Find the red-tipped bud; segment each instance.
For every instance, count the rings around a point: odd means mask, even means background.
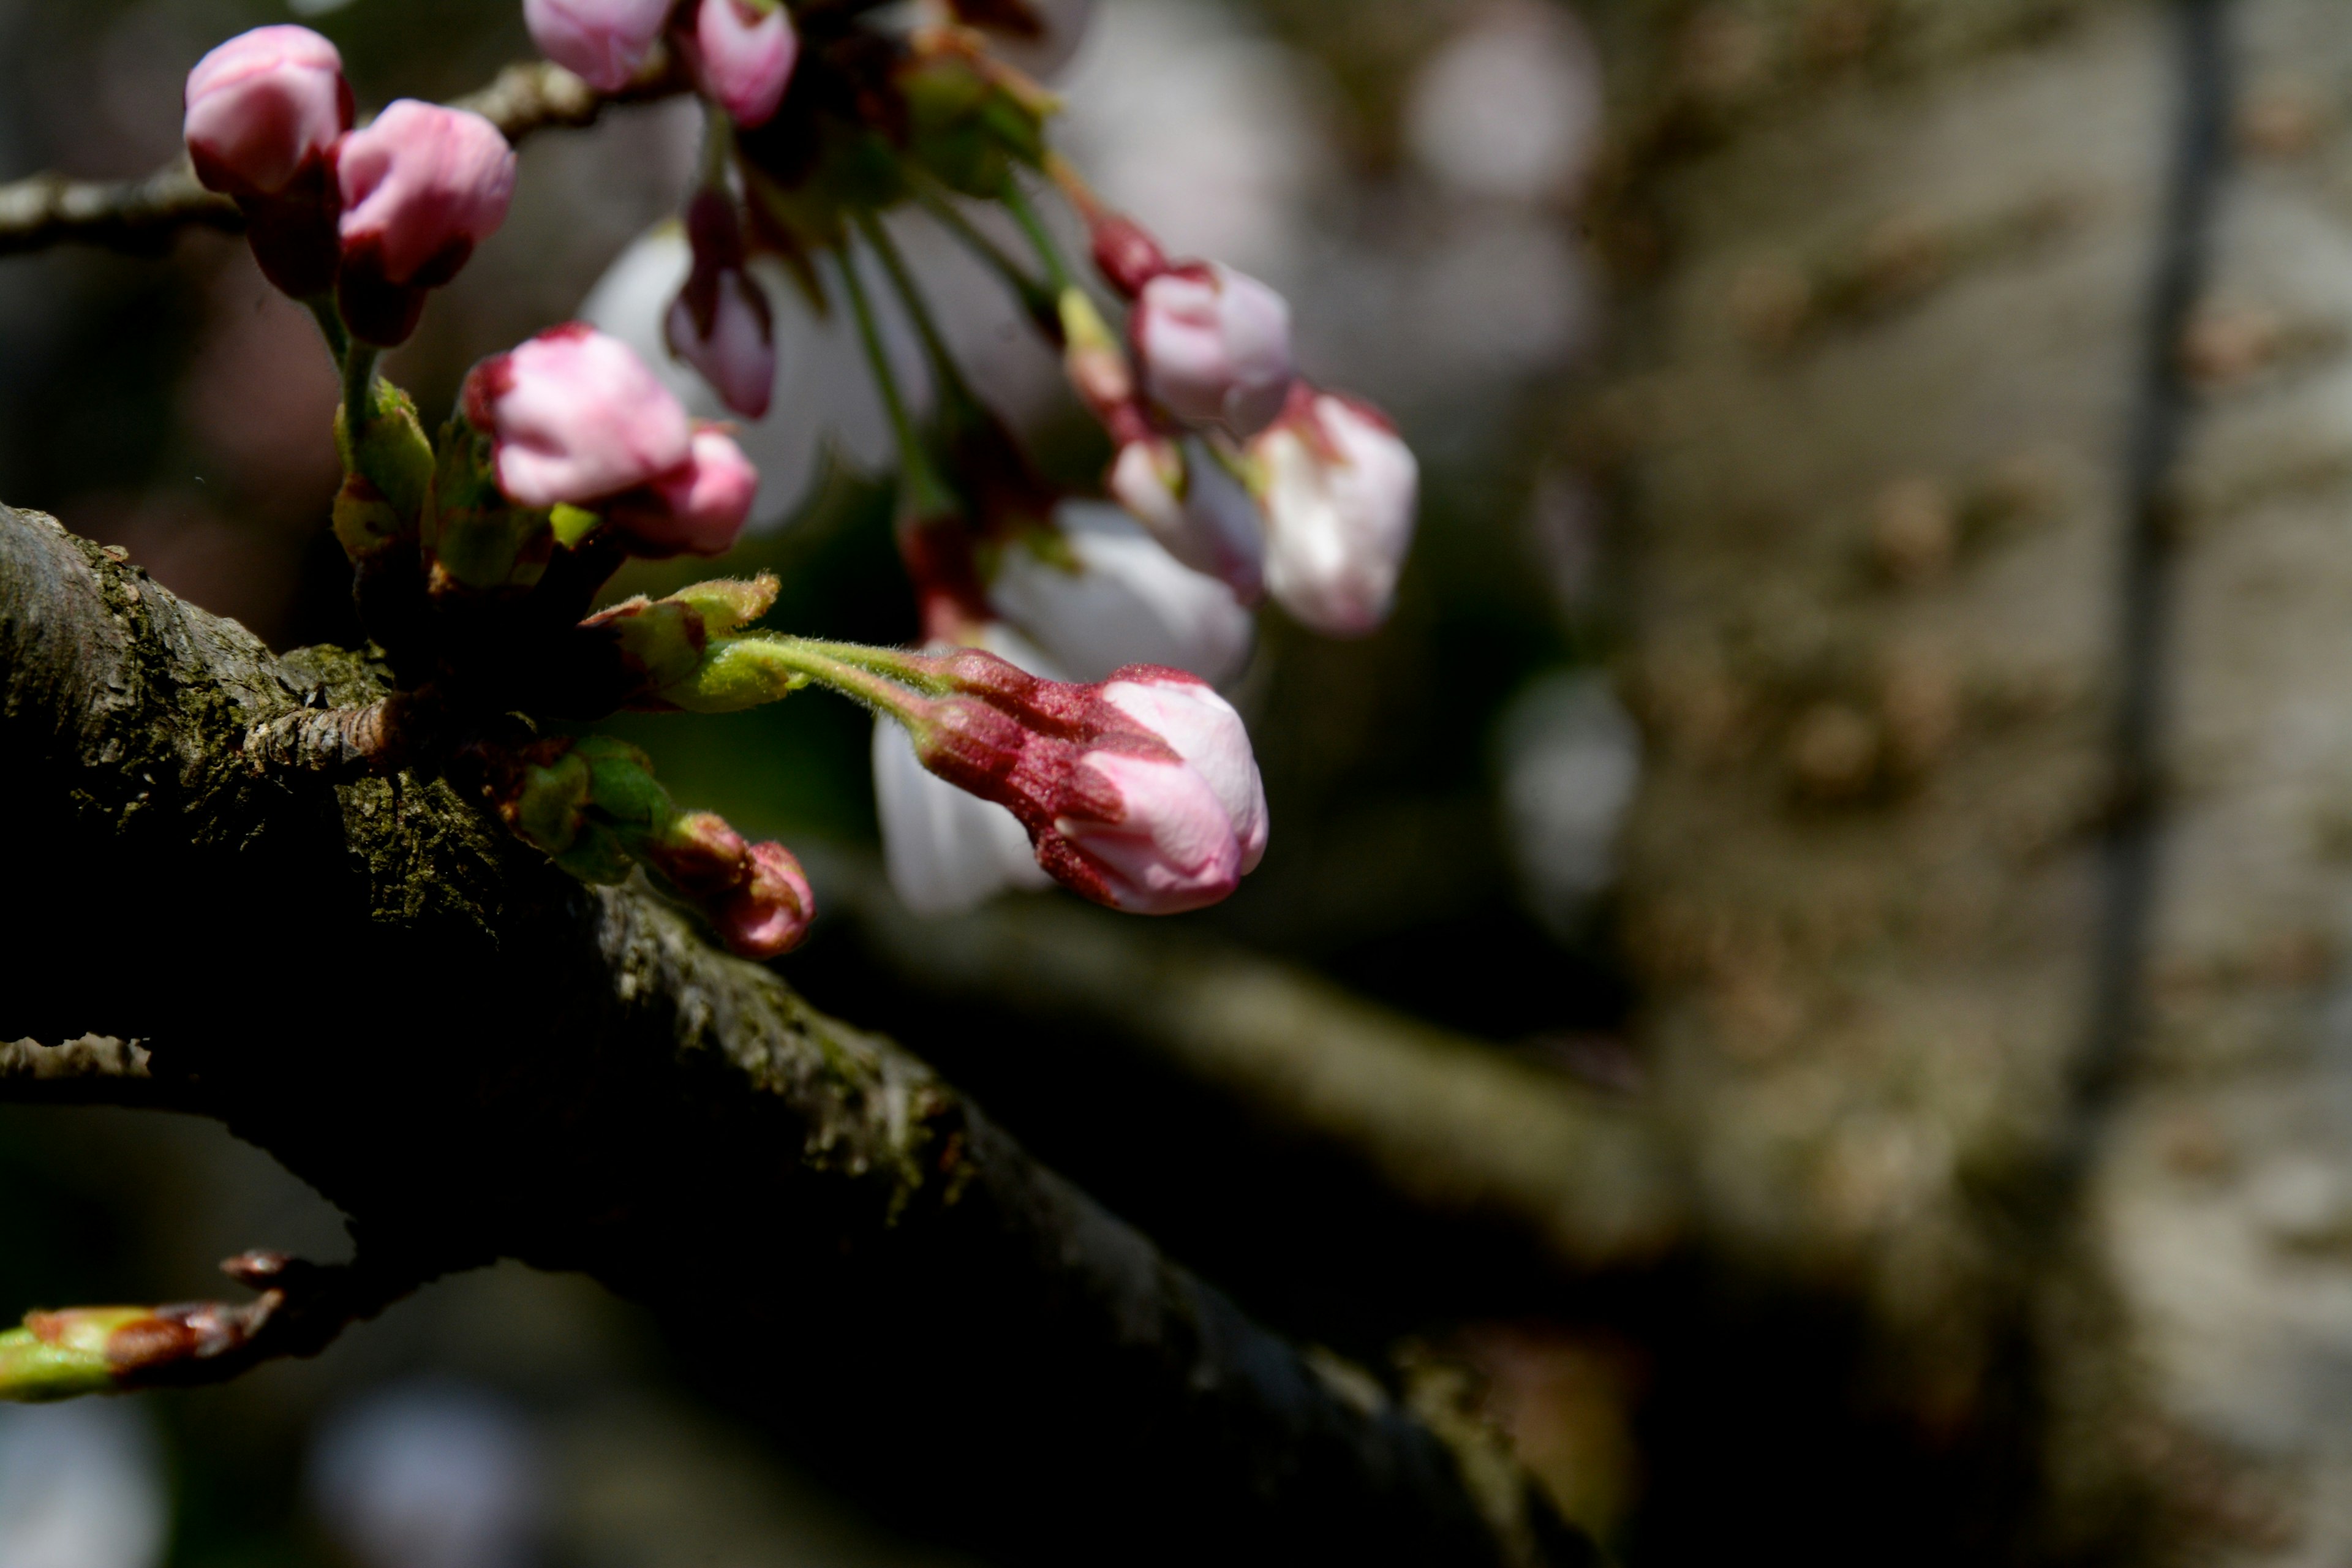
[[[234,196],[248,219],[248,239],[265,275],[279,289],[299,298],[319,294],[332,286],[340,255],[336,226],[340,199],[333,170],[336,144],[352,121],[352,98],[333,45],[314,32],[294,26],[273,26],[244,33],[209,52],[192,71],[186,84],[184,134],[197,176],[207,187]]]
[[[1104,278],[1120,295],[1130,300],[1139,295],[1147,284],[1169,269],[1170,263],[1156,239],[1138,223],[1122,216],[1109,216],[1093,225],[1092,246],[1095,263]]]
[[[354,335],[373,344],[394,346],[412,334],[427,289],[450,282],[478,245],[503,223],[515,183],[516,156],[497,127],[478,114],[403,99],[391,104],[368,127],[346,136],[338,151],[337,170],[342,201],[339,304]]]
[[[613,524],[629,535],[637,553],[658,558],[684,552],[713,557],[730,550],[748,519],[758,489],[758,473],[733,440],[720,429],[707,425],[694,432],[687,462],[613,502],[608,514]]]
[[[723,193],[707,188],[698,193],[688,208],[687,225],[693,253],[692,271],[665,320],[665,333],[671,354],[696,368],[730,409],[752,420],[764,416],[771,404],[777,368],[771,309],[763,289],[747,272],[740,224],[733,204]]]
[[[497,482],[507,498],[527,507],[597,502],[675,472],[692,457],[693,428],[682,405],[628,346],[579,322],[545,331],[516,349],[477,365],[465,384],[461,403],[469,424],[492,439]]]
[[[1280,420],[1253,442],[1254,470],[1267,526],[1265,580],[1270,594],[1304,624],[1332,636],[1361,636],[1376,628],[1386,617],[1413,530],[1418,493],[1417,460],[1386,417],[1366,404],[1301,384]]]
[[[1178,417],[1197,425],[1215,425],[1244,439],[1261,430],[1283,411],[1294,376],[1287,302],[1268,286],[1222,265],[1193,263],[1159,274],[1141,289],[1130,318],[1129,330],[1149,395]]]
[[[750,845],[751,882],[712,910],[713,921],[732,952],[748,958],[771,959],[793,949],[803,939],[814,914],[814,900],[805,875],[795,858],[779,842],[764,841]]]

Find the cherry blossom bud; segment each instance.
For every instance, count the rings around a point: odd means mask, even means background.
[[[1159,543],[1181,564],[1224,582],[1244,605],[1255,604],[1263,594],[1265,530],[1256,503],[1209,453],[1195,445],[1190,455],[1173,440],[1150,436],[1122,447],[1108,478],[1112,497],[1148,528]]]
[[[335,143],[352,122],[352,99],[332,44],[304,27],[277,25],[249,31],[209,52],[191,73],[186,85],[184,132],[192,162],[202,184],[234,196],[247,220],[249,244],[266,277],[282,291],[305,299],[331,288],[340,257],[336,223],[341,199],[333,171]]]
[[[758,487],[758,473],[731,437],[715,426],[706,426],[693,432],[688,461],[612,502],[610,521],[630,537],[638,554],[662,558],[680,552],[713,557],[731,549],[747,519]]]
[[[1171,269],[1168,259],[1156,239],[1136,221],[1119,215],[1106,215],[1094,220],[1091,230],[1091,246],[1096,265],[1108,282],[1124,298],[1133,300],[1151,280]]]
[[[186,142],[198,178],[207,188],[235,196],[272,196],[283,194],[306,168],[323,163],[352,121],[354,103],[334,45],[305,26],[280,25],[255,28],[222,44],[203,57],[186,79],[184,131]]]
[[[1026,632],[1062,670],[1080,679],[1101,679],[1126,664],[1146,663],[1181,668],[1214,683],[1238,673],[1253,645],[1254,619],[1225,584],[1179,563],[1121,510],[1103,503],[1078,502],[1058,508],[1055,519],[1069,561],[1046,560],[1018,542],[1004,548],[987,593],[993,606]]]
[[[906,730],[891,719],[877,719],[872,743],[872,763],[886,872],[900,901],[914,914],[929,917],[965,912],[1005,890],[1036,890],[1052,885],[1052,879],[1036,862],[1025,830],[1006,806],[968,793],[924,770]],[[996,627],[986,639],[999,653],[1028,667],[1037,663]]]
[[[777,956],[798,945],[806,934],[814,913],[814,900],[806,876],[794,857],[779,842],[762,841],[749,846],[752,877],[749,886],[711,910],[713,921],[730,950],[741,956],[761,960]]]
[[[989,35],[993,50],[1009,63],[1040,80],[1052,77],[1069,62],[1084,40],[1096,7],[1096,0],[950,0],[960,19]]]
[[[1204,907],[1229,895],[1263,854],[1267,825],[1262,788],[1241,720],[1208,685],[1180,670],[1129,665],[1098,687],[1037,680],[990,654],[967,649],[937,666],[959,691],[908,721],[922,765],[950,783],[1008,807],[1028,830],[1038,862],[1057,880],[1097,901],[1138,913],[1167,914]]]
[[[467,378],[461,402],[468,423],[492,439],[497,482],[509,500],[530,508],[599,501],[671,474],[689,461],[695,434],[683,406],[630,348],[576,321],[551,329],[508,353],[482,362]]]
[[[698,89],[746,129],[760,126],[774,116],[797,59],[799,43],[787,9],[776,0],[698,0],[692,29],[681,33],[683,53]]]
[[[694,257],[692,272],[667,315],[664,331],[672,354],[694,367],[733,411],[753,420],[765,416],[772,400],[777,368],[772,312],[765,293],[745,269],[740,224],[731,201],[721,192],[707,189],[698,193],[688,207],[688,224]]]
[[[533,41],[548,58],[573,72],[599,91],[614,92],[628,85],[651,57],[676,0],[524,0],[524,17]]]
[[[425,290],[449,282],[482,240],[497,230],[506,216],[516,177],[516,156],[497,127],[479,114],[402,99],[388,106],[370,125],[345,137],[337,153],[337,170],[343,206],[340,224],[342,260],[337,292],[346,324],[363,342],[387,346],[404,342],[414,330]]]
[[[1170,413],[1196,425],[1218,425],[1244,438],[1255,435],[1282,412],[1294,374],[1289,338],[1289,310],[1282,297],[1261,282],[1221,265],[1192,263],[1166,271],[1144,284],[1129,325],[1146,388]]]
[[[1372,631],[1386,618],[1413,530],[1418,491],[1418,462],[1385,417],[1365,404],[1301,385],[1282,418],[1252,446],[1267,525],[1266,584],[1273,595],[1304,625],[1333,636],[1358,636]]]

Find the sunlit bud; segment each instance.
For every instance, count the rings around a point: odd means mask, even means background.
[[[730,550],[748,518],[758,484],[758,473],[731,437],[717,427],[707,426],[693,432],[688,461],[613,501],[608,515],[613,524],[629,535],[636,553],[659,557],[683,552],[711,556]]]
[[[335,47],[323,37],[301,26],[282,25],[253,28],[204,55],[186,80],[184,134],[196,174],[205,187],[235,196],[278,195],[307,168],[326,160],[336,140],[351,125],[354,103]]]
[[[1066,65],[1083,43],[1096,8],[1096,0],[950,0],[951,8],[961,21],[988,34],[992,50],[1018,69],[1041,79],[1052,77]]]
[[[249,243],[265,275],[280,289],[300,298],[321,293],[333,285],[339,253],[336,222],[341,200],[333,171],[335,143],[352,121],[352,99],[333,45],[305,27],[278,25],[251,30],[212,50],[194,68],[186,83],[184,132],[193,165],[205,186],[235,196],[247,219]]]
[[[1225,583],[1244,605],[1256,603],[1263,591],[1265,530],[1255,501],[1208,453],[1196,447],[1190,455],[1173,440],[1155,436],[1129,442],[1119,451],[1108,479],[1110,493],[1181,563]]]
[[[749,129],[765,123],[777,110],[795,63],[799,46],[788,9],[775,0],[697,0],[691,29],[681,31],[683,52],[698,89],[720,106],[739,124]]]
[[[1218,425],[1244,438],[1261,430],[1282,411],[1295,374],[1290,349],[1288,307],[1280,295],[1259,281],[1221,265],[1194,263],[1162,273],[1142,287],[1129,323],[1145,386],[1152,397],[1178,417],[1198,425]]]
[[[1418,496],[1418,462],[1386,418],[1366,405],[1301,384],[1281,419],[1255,442],[1250,449],[1268,531],[1265,581],[1270,594],[1303,624],[1329,635],[1347,636],[1368,634],[1386,618],[1412,533]]]
[[[671,474],[690,459],[694,432],[683,406],[635,353],[616,340],[577,322],[556,327],[475,367],[466,381],[461,403],[469,424],[492,440],[497,483],[509,499],[531,508],[601,500]]]
[[[763,289],[747,272],[740,222],[732,202],[721,192],[706,188],[698,194],[688,208],[688,227],[693,248],[693,268],[665,320],[666,339],[673,355],[694,367],[733,411],[753,420],[765,416],[772,397],[777,364],[771,309]]]
[[[337,297],[347,324],[361,340],[387,347],[405,341],[414,330],[425,290],[450,282],[478,244],[501,226],[515,183],[516,156],[497,127],[478,114],[403,99],[388,106],[370,125],[345,137],[337,153],[337,173],[344,208],[340,222],[341,261]]]
[[[712,922],[731,951],[741,956],[757,959],[776,957],[798,945],[806,933],[814,913],[814,899],[802,867],[784,847],[773,840],[751,844],[751,879],[749,884],[710,906]]]
[[[651,57],[676,0],[523,0],[524,17],[533,41],[548,58],[573,72],[599,91],[613,92],[626,86]]]
[[[1177,562],[1123,510],[1104,503],[1066,503],[1055,514],[1066,560],[1043,556],[1022,542],[1003,548],[988,595],[996,609],[1024,630],[1064,672],[1081,680],[1102,679],[1121,666],[1144,663],[1181,668],[1213,683],[1237,674],[1251,648],[1255,620],[1226,584]]]
[[[1166,914],[1200,908],[1227,897],[1263,853],[1267,827],[1262,789],[1240,718],[1204,683],[1183,672],[1145,666],[1129,666],[1097,687],[1037,680],[979,650],[963,650],[938,665],[961,694],[933,703],[909,727],[923,766],[959,787],[1007,806],[1028,830],[1038,862],[1052,877],[1091,899],[1131,912]]]

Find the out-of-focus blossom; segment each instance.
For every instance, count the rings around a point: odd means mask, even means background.
[[[783,95],[797,58],[799,43],[788,9],[775,0],[698,0],[691,29],[681,29],[681,47],[698,89],[720,106],[737,123],[750,129],[772,119]]]
[[[493,1395],[458,1384],[426,1383],[376,1394],[330,1417],[312,1447],[309,1479],[312,1505],[330,1535],[357,1568],[526,1568],[537,1553],[547,1511],[545,1468],[539,1440],[519,1414]]]
[[[524,17],[533,41],[548,58],[572,71],[600,91],[615,91],[627,85],[651,57],[676,0],[524,0]]]
[[[1406,140],[1416,160],[1446,184],[1474,195],[1524,203],[1572,196],[1592,155],[1601,114],[1600,73],[1590,42],[1566,9],[1520,0],[1487,7],[1431,58],[1413,80],[1406,113]]]
[[[510,500],[535,507],[599,500],[671,474],[690,458],[694,433],[683,406],[629,347],[576,321],[551,329],[506,353],[486,360],[469,374],[463,391],[463,407],[472,426],[493,439],[497,482]]]
[[[1124,665],[1149,664],[1180,668],[1213,683],[1236,675],[1251,649],[1255,621],[1224,584],[1180,563],[1120,509],[1102,503],[1073,502],[1059,508],[1055,520],[1074,564],[1046,561],[1021,542],[1006,547],[988,591],[992,605],[1024,630],[1058,667],[1078,680],[1101,680]]]
[[[1273,596],[1305,625],[1333,636],[1359,636],[1375,629],[1386,617],[1412,532],[1418,496],[1418,462],[1387,420],[1370,406],[1301,384],[1283,417],[1252,446],[1267,528],[1266,587]]]
[[[1526,900],[1549,931],[1566,941],[1584,934],[1596,904],[1616,879],[1618,837],[1638,785],[1642,764],[1640,729],[1618,701],[1605,676],[1568,670],[1542,678],[1513,699],[1498,721],[1496,735],[1503,808],[1511,855]]]
[[[1181,418],[1199,425],[1215,424],[1244,438],[1256,434],[1282,412],[1294,376],[1288,306],[1279,294],[1255,279],[1219,264],[1192,263],[1162,272],[1144,285],[1130,317],[1130,333],[1145,386],[1154,399]]]
[[[960,19],[989,35],[992,48],[1011,65],[1039,79],[1050,79],[1068,64],[1085,40],[1096,9],[1096,0],[950,0]]]
[[[1108,478],[1110,494],[1181,563],[1225,583],[1244,605],[1256,604],[1264,590],[1265,531],[1255,500],[1199,442],[1189,443],[1190,450],[1171,440],[1155,437],[1132,441],[1119,450]]]
[[[497,127],[478,114],[403,99],[388,106],[370,125],[343,138],[336,160],[343,209],[340,221],[341,267],[338,279],[339,302],[354,336],[388,346],[404,342],[415,327],[425,290],[451,281],[478,244],[499,227],[506,216],[516,177],[516,156]]]
[[[900,901],[918,916],[935,917],[964,912],[1007,890],[1038,890],[1052,885],[1052,878],[1037,864],[1025,830],[1007,807],[968,793],[925,770],[905,729],[893,720],[877,719],[871,745],[876,796],[887,873]],[[986,629],[982,646],[1031,674],[1053,679],[1058,674],[1048,659],[1000,624]]]
[[[787,848],[776,842],[748,843],[724,818],[708,811],[683,814],[648,839],[642,851],[643,858],[708,915],[730,951],[758,961],[776,957],[796,946],[805,934],[814,913],[814,899],[803,868]]]
[[[153,1568],[163,1560],[168,1520],[167,1492],[153,1438],[139,1405],[124,1402],[86,1400],[47,1406],[0,1405],[0,1563],[9,1568]]]
[[[767,414],[777,374],[772,314],[763,289],[747,272],[740,220],[727,195],[707,188],[697,195],[688,209],[688,228],[694,259],[691,272],[667,313],[664,331],[672,353],[696,368],[730,409],[754,420]]]
[[[683,552],[713,557],[731,549],[748,517],[758,485],[758,474],[730,437],[719,429],[706,426],[694,432],[687,461],[612,502],[610,521],[629,534],[643,554],[661,556]]]
[[[754,870],[751,885],[715,914],[715,921],[731,951],[747,957],[769,958],[791,950],[804,937],[814,912],[814,900],[806,877],[797,859],[780,842],[760,841],[749,847]]]
[[[190,71],[185,89],[184,136],[199,180],[210,189],[236,196],[272,196],[283,194],[304,170],[325,163],[334,143],[352,123],[354,102],[335,47],[320,35],[299,26],[281,25],[254,28],[214,48]]]

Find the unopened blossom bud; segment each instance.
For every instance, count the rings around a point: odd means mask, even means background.
[[[1170,261],[1155,238],[1135,220],[1116,214],[1098,217],[1092,225],[1091,246],[1095,263],[1106,280],[1125,299],[1134,300],[1153,279],[1170,270]]]
[[[1166,914],[1204,907],[1229,895],[1263,854],[1267,826],[1262,788],[1241,720],[1209,686],[1185,672],[1146,666],[1127,666],[1100,686],[1081,687],[1035,679],[988,654],[965,649],[938,665],[961,694],[934,703],[910,725],[922,764],[953,784],[1008,806],[1029,832],[1038,862],[1050,875],[1088,898],[1131,912]]]
[[[1145,388],[1168,411],[1195,425],[1216,425],[1244,439],[1261,430],[1283,410],[1295,373],[1291,355],[1288,307],[1281,296],[1264,284],[1222,265],[1195,263],[1171,269],[1149,280],[1138,297],[1129,323]]]
[[[748,129],[763,124],[774,115],[796,62],[799,42],[788,10],[777,0],[696,0],[692,27],[680,33],[683,53],[698,89],[722,108],[738,124]]]
[[[988,34],[992,50],[1013,66],[1039,79],[1049,79],[1068,63],[1083,42],[1096,9],[1096,0],[950,0],[960,20]]]
[[[503,224],[515,183],[516,156],[497,127],[479,114],[403,99],[388,106],[370,125],[345,137],[337,153],[337,172],[343,206],[340,226],[341,259],[337,298],[347,324],[360,340],[385,347],[403,342],[413,331],[427,289],[450,282],[478,244]]]
[[[547,330],[515,349],[478,364],[466,381],[461,401],[468,424],[492,440],[497,483],[508,499],[530,508],[599,501],[674,472],[691,458],[694,432],[683,405],[627,346],[579,322]]]
[[[665,333],[671,354],[694,367],[733,411],[753,420],[765,416],[772,401],[777,369],[772,312],[763,289],[747,272],[740,224],[732,203],[724,193],[706,188],[689,205],[687,224],[694,257],[692,271],[666,317]]]
[[[1056,510],[1055,521],[1066,560],[1048,558],[1017,542],[1003,548],[987,590],[992,605],[1028,634],[1065,673],[1082,680],[1100,680],[1120,667],[1141,662],[1179,668],[1213,682],[1236,675],[1253,646],[1254,618],[1226,584],[1179,563],[1121,509],[1098,502],[1070,502]]]
[[[1196,445],[1190,454],[1174,440],[1151,435],[1122,446],[1108,475],[1109,492],[1180,563],[1225,583],[1244,605],[1256,603],[1263,592],[1265,531],[1256,503],[1212,456]]]
[[[322,36],[299,26],[281,25],[254,28],[212,49],[191,71],[185,86],[184,136],[198,178],[207,188],[237,197],[282,195],[305,170],[323,163],[352,120],[353,100],[335,47]]]
[[[1365,404],[1300,384],[1282,419],[1254,442],[1251,450],[1267,527],[1266,585],[1271,594],[1304,625],[1333,636],[1369,634],[1386,618],[1413,530],[1418,493],[1418,462],[1385,417]]]
[[[629,536],[637,554],[660,557],[684,552],[712,557],[730,550],[748,519],[758,485],[758,473],[731,437],[717,427],[706,426],[694,432],[687,462],[614,500],[609,510],[611,521]]]
[[[731,951],[743,957],[761,960],[778,956],[798,945],[806,934],[814,912],[814,900],[806,876],[794,857],[780,842],[763,841],[750,845],[751,879],[749,883],[711,906],[709,912],[714,925]]]
[[[247,219],[249,241],[261,269],[277,288],[298,297],[316,296],[332,286],[339,256],[336,221],[341,200],[333,171],[335,143],[352,123],[353,102],[335,47],[315,32],[295,26],[272,26],[244,33],[206,54],[191,73],[186,83],[184,132],[190,157],[202,184],[234,197]]]
[[[533,41],[547,58],[574,73],[601,92],[613,92],[627,86],[652,56],[676,0],[524,0],[524,18]]]

